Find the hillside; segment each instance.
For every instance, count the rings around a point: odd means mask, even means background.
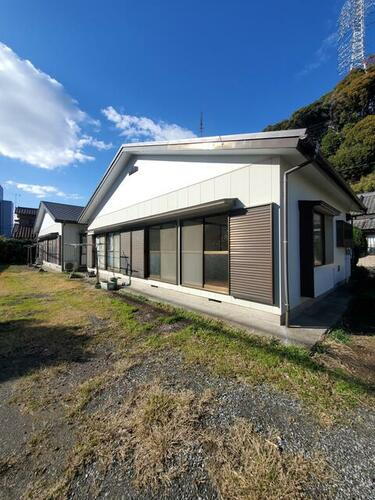
[[[298,110],[288,119],[267,127],[265,131],[301,128],[308,128],[310,132],[321,145],[321,150],[324,155],[343,176],[347,180],[351,182],[354,189],[358,192],[369,190],[375,190],[375,64],[366,71],[362,70],[354,70],[336,85],[334,89],[311,104]]]

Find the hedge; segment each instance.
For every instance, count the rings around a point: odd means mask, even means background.
[[[0,264],[27,264],[27,250],[26,245],[33,243],[32,241],[28,240],[22,240],[4,237],[0,235]]]

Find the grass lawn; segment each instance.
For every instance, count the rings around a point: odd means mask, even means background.
[[[283,345],[168,306],[158,305],[128,293],[112,294],[96,290],[88,282],[67,279],[63,274],[41,273],[23,267],[11,266],[0,272],[0,401],[0,417],[9,431],[0,440],[0,486],[6,498],[36,498],[99,497],[106,492],[110,498],[179,498],[260,498],[329,498],[337,487],[339,470],[320,449],[302,444],[304,432],[321,433],[361,418],[374,408],[372,363],[375,349],[374,339],[363,324],[361,334],[355,341],[351,331],[335,331],[312,353],[297,347]],[[287,434],[294,424],[303,436],[293,445],[281,435],[281,428]],[[360,368],[358,338],[369,354],[368,370]]]

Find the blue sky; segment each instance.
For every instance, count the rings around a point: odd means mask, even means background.
[[[85,205],[120,144],[136,140],[167,139],[198,134],[200,111],[204,113],[205,135],[226,134],[259,131],[269,124],[285,118],[298,107],[309,103],[331,89],[338,80],[335,40],[336,21],[343,2],[338,0],[306,2],[294,0],[259,2],[236,0],[229,2],[206,0],[183,2],[176,0],[99,1],[75,0],[2,0],[0,22],[0,105],[0,183],[5,187],[5,197],[25,206],[38,206],[40,199]]]

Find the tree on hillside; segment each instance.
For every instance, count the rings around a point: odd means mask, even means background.
[[[375,115],[369,115],[352,127],[347,127],[344,133],[344,139],[336,153],[328,158],[341,174],[347,179],[355,182],[365,175],[375,171]]]
[[[351,186],[355,193],[375,192],[375,172],[373,172],[363,177],[357,182],[353,183]]]
[[[291,117],[274,125],[269,126],[264,130],[281,130],[299,128],[308,128],[311,136],[320,143],[322,152],[346,179],[352,181],[358,181],[362,176],[370,174],[375,171],[375,65],[371,65],[367,71],[359,69],[354,70],[335,86],[333,90],[311,104],[300,109],[293,113]]]

